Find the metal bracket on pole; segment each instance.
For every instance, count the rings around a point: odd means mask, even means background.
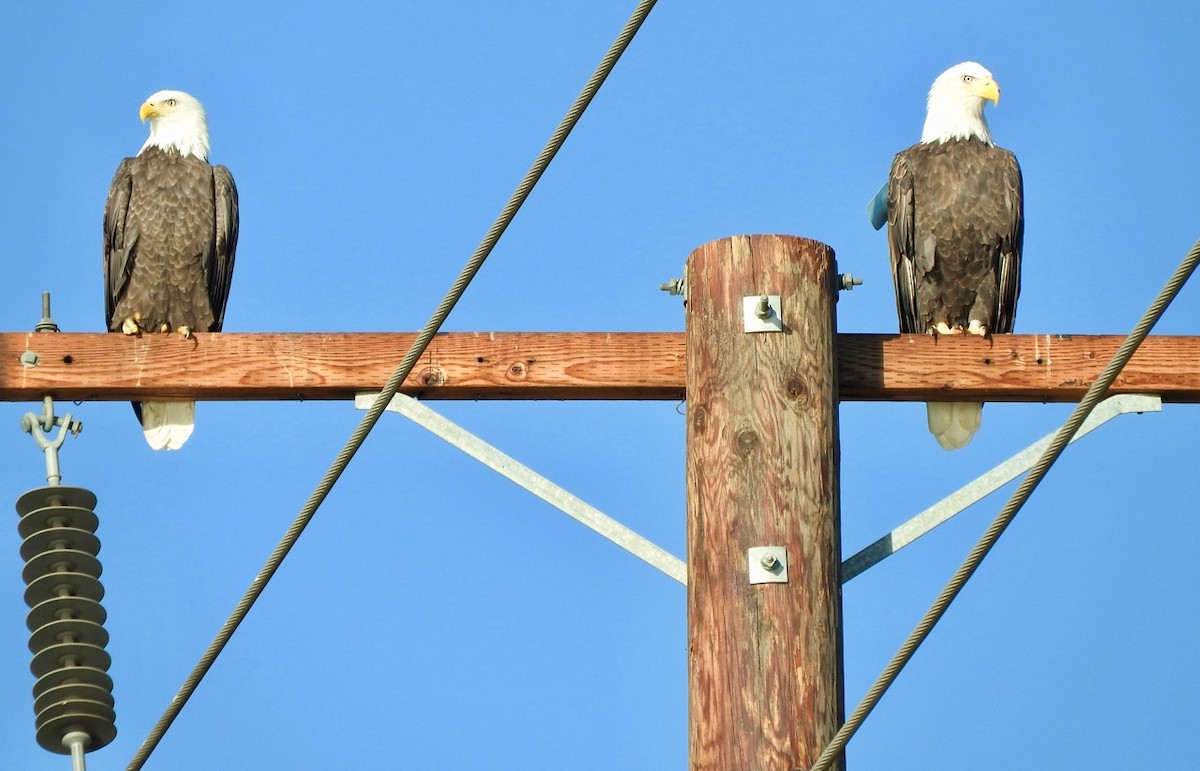
[[[781,546],[763,546],[748,548],[748,575],[750,584],[775,583],[788,583],[788,561],[786,549]]]
[[[783,332],[781,300],[780,295],[756,295],[743,297],[743,321],[745,333],[762,332]]]
[[[1043,453],[1055,434],[1050,434],[987,472],[844,561],[841,568],[843,584],[924,535],[1030,469]],[[1125,394],[1111,397],[1098,404],[1072,439],[1072,443],[1117,416],[1131,413],[1160,412],[1163,406],[1159,396]]]
[[[402,394],[396,394],[386,409],[406,417],[565,513],[625,550],[683,584],[687,584],[687,568],[683,561],[578,498],[414,399]],[[373,393],[356,394],[355,405],[357,409],[368,409],[378,395]]]

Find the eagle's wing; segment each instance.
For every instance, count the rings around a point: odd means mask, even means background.
[[[112,181],[106,202],[104,214],[104,244],[103,257],[106,325],[111,330],[115,306],[126,287],[132,267],[132,256],[138,237],[136,224],[131,225],[127,219],[128,209],[132,188],[132,176],[131,169],[134,159],[125,157],[119,165]]]
[[[237,242],[239,217],[237,192],[233,178],[226,166],[213,166],[215,217],[215,247],[208,256],[207,272],[208,282],[207,288],[214,319],[213,331],[218,331],[222,328],[225,309],[230,289]]]
[[[998,276],[997,306],[994,331],[998,333],[1011,333],[1014,327],[1015,315],[1020,288],[1020,272],[1024,230],[1023,215],[1023,182],[1020,167],[1014,154],[1005,151],[1002,171],[1003,199],[1006,210],[1000,214],[1008,219],[1009,226],[1001,235]]]
[[[916,279],[917,267],[915,263],[916,246],[914,242],[914,188],[912,174],[905,153],[900,153],[894,159],[889,176],[887,200],[888,232],[888,242],[901,332],[923,334],[926,330],[922,328],[918,319],[916,299]]]

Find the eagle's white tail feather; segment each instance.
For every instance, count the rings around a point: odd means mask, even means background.
[[[943,448],[947,450],[959,449],[968,445],[981,424],[983,404],[959,402],[943,403],[929,402],[927,406],[927,419],[929,429]]]
[[[145,402],[141,404],[142,425],[145,439],[153,450],[175,450],[180,448],[191,435],[194,427],[195,402],[175,402]]]

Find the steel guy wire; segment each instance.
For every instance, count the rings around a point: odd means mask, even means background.
[[[239,602],[127,767],[127,771],[139,771],[229,640],[335,484],[454,307],[576,124],[658,0],[641,0],[634,12],[481,242],[377,398],[371,406]]]
[[[1200,240],[1198,240],[1063,425],[1054,436],[1051,442],[915,628],[813,765],[811,771],[828,771],[843,751],[846,745],[948,608],[1065,448],[1068,443],[1109,388],[1194,271],[1200,261]]]

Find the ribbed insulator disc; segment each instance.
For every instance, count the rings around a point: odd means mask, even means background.
[[[63,643],[49,646],[34,655],[30,669],[35,677],[39,677],[56,669],[67,667],[90,667],[107,671],[111,665],[111,657],[104,649],[82,643]]]
[[[48,599],[73,596],[82,597],[97,602],[103,600],[104,590],[99,580],[81,573],[54,573],[37,578],[29,584],[24,594],[24,599],[27,606],[32,607]]]
[[[104,704],[111,709],[115,703],[112,695],[109,690],[101,686],[84,683],[69,683],[50,689],[35,699],[33,707],[35,714],[39,714],[52,705],[60,703],[68,703],[73,700],[80,699]]]
[[[115,720],[115,712],[112,707],[102,702],[81,699],[67,702],[52,704],[37,714],[35,721],[39,727],[49,721],[70,713],[86,714],[107,719],[111,722]]]
[[[115,713],[112,708],[102,703],[85,700],[76,700],[68,703],[53,705],[37,715],[35,722],[37,730],[37,742],[46,750],[60,754],[69,754],[69,750],[62,745],[62,738],[71,731],[78,730],[88,733],[91,738],[87,751],[93,751],[109,744],[116,737],[115,720]]]
[[[79,550],[96,556],[100,549],[100,541],[92,532],[76,528],[61,527],[40,530],[26,537],[20,547],[21,557],[27,561],[43,552],[59,549]]]
[[[67,486],[52,486],[33,489],[20,496],[16,504],[16,511],[23,516],[37,509],[53,506],[59,506],[78,507],[94,511],[97,501],[96,496],[89,490],[82,488]]]
[[[75,619],[54,621],[37,629],[31,634],[28,644],[30,651],[35,654],[41,650],[55,644],[73,642],[87,644],[103,648],[109,643],[109,635],[103,626],[92,622]]]
[[[67,549],[60,549],[43,552],[32,557],[26,564],[22,573],[23,580],[28,583],[41,576],[53,573],[66,572],[82,573],[98,579],[102,572],[102,565],[95,556],[86,552]]]
[[[48,507],[35,510],[23,516],[18,523],[18,531],[23,539],[37,531],[54,527],[69,527],[94,532],[98,529],[99,523],[97,515],[90,509],[72,506],[63,506],[59,507]]]
[[[110,676],[104,671],[92,667],[74,666],[54,670],[39,678],[35,683],[32,690],[35,700],[50,690],[66,684],[81,683],[103,687],[106,691],[111,692],[113,687],[113,682]]]
[[[69,596],[52,598],[39,602],[30,610],[26,620],[27,628],[31,632],[51,622],[68,618],[75,618],[103,625],[107,618],[106,611],[99,602],[84,597]]]

